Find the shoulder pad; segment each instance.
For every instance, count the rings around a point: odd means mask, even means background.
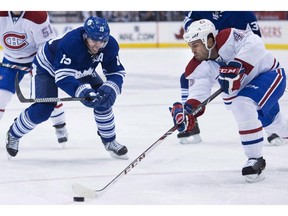
[[[26,11],[23,17],[24,18],[29,20],[37,24],[41,24],[45,22],[47,20],[48,14],[46,11]]]

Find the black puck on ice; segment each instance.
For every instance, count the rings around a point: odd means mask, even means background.
[[[84,202],[85,200],[85,198],[83,197],[73,197],[73,201],[76,202]]]

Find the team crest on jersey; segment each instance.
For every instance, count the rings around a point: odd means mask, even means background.
[[[79,79],[89,75],[93,74],[93,73],[95,69],[91,67],[86,70],[81,71],[77,71],[74,76],[75,76],[76,79]]]
[[[29,45],[29,43],[27,41],[27,35],[23,33],[24,34],[13,32],[8,32],[3,35],[3,40],[6,47],[11,50],[19,50]]]

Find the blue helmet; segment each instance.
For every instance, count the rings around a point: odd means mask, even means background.
[[[84,29],[88,37],[96,41],[108,41],[110,33],[110,29],[108,24],[105,18],[95,17],[91,16],[85,21],[84,25]]]

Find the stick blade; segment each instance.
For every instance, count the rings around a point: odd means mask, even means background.
[[[95,190],[93,190],[83,186],[83,185],[76,183],[72,185],[72,188],[75,194],[77,194],[79,196],[84,197],[89,199],[93,199],[98,197],[98,196]]]

